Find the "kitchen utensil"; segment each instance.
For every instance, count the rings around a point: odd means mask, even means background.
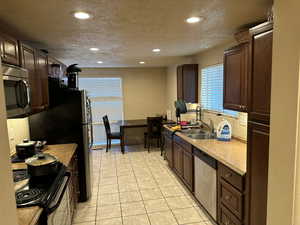
[[[36,177],[52,175],[57,173],[58,172],[59,164],[60,164],[56,157],[46,153],[39,153],[30,158],[26,159],[25,163],[27,164],[28,174],[32,177]]]
[[[19,159],[24,159],[28,158],[36,154],[35,149],[36,142],[34,141],[29,141],[28,139],[24,139],[22,143],[16,145],[16,153]]]

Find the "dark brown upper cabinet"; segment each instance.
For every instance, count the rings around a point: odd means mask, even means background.
[[[32,48],[24,43],[20,43],[21,63],[22,67],[28,70],[30,87],[31,89],[31,103],[32,113],[40,112],[44,110],[48,107],[49,103],[48,84],[48,65],[47,56],[37,50]]]
[[[248,67],[249,43],[244,43],[229,49],[225,51],[224,56],[224,90],[223,99],[224,97],[223,104],[225,109],[233,110],[238,111],[247,112],[247,83]]]
[[[186,64],[177,67],[177,99],[179,100],[183,100],[188,103],[198,103],[198,64]]]
[[[0,40],[1,56],[2,62],[19,66],[20,65],[19,48],[18,41],[15,39],[5,34],[0,34]]]
[[[36,53],[37,57],[37,61],[36,59],[37,64],[36,73],[38,74],[36,75],[40,77],[41,86],[42,102],[42,107],[47,108],[49,105],[49,98],[48,79],[48,56],[41,52],[38,52]]]
[[[262,25],[249,30],[252,37],[250,48],[250,56],[251,54],[250,63],[249,83],[248,90],[248,116],[249,120],[254,121],[261,123],[269,124],[270,116],[271,87],[272,61],[272,54],[273,32],[273,27],[271,23],[266,23]]]
[[[29,46],[22,43],[20,44],[21,60],[21,66],[26,69],[28,70],[29,79],[31,94],[31,105],[33,112],[34,112],[39,109],[42,105],[43,100],[42,99],[41,88],[42,90],[41,84],[41,80],[36,71],[37,66],[36,57],[36,53],[35,49],[34,49]]]

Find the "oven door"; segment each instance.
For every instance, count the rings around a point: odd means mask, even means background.
[[[70,195],[68,186],[70,178],[69,174],[68,176],[65,176],[59,189],[54,199],[50,204],[48,210],[52,213],[48,214],[47,221],[47,225],[71,225],[72,223],[71,217],[70,202]]]
[[[21,117],[27,115],[30,111],[30,90],[28,82],[26,79],[14,77],[12,76],[3,76],[5,95],[6,104],[7,116],[9,118]]]

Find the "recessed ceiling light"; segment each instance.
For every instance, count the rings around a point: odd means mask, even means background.
[[[91,50],[89,51],[98,51],[100,49],[98,48],[93,47],[89,49]]]
[[[104,62],[102,61],[97,61],[98,64],[102,64]]]
[[[158,48],[154,49],[152,51],[157,53],[158,52],[162,51]]]
[[[145,62],[143,61],[138,62],[141,64],[145,64]]]
[[[89,14],[85,12],[75,12],[74,15],[75,18],[83,20],[88,19],[91,17],[90,14]]]
[[[203,18],[199,17],[189,17],[191,18],[187,18],[186,21],[188,23],[197,23],[203,20]]]

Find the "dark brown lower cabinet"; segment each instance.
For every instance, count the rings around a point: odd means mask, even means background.
[[[164,145],[165,151],[165,158],[167,161],[170,168],[173,168],[173,149],[172,138],[167,135],[164,135],[164,143],[165,147]]]
[[[221,163],[219,161],[218,166],[218,209],[218,223],[221,225],[235,225],[244,224],[246,217],[246,197],[245,180],[245,176],[242,176]]]
[[[73,219],[77,206],[78,198],[78,169],[77,164],[78,166],[77,158],[77,154],[74,154],[68,167],[68,170],[71,174],[70,181],[68,187],[69,187],[70,199],[70,204],[71,218]]]
[[[248,122],[248,130],[247,171],[247,176],[249,199],[249,225],[266,225],[267,207],[268,176],[268,169],[269,147],[269,127],[270,126],[253,122]]]
[[[185,151],[183,153],[183,178],[188,188],[192,191],[193,191],[193,167],[194,169],[193,162],[193,156],[192,154]]]
[[[179,175],[181,178],[183,175],[183,150],[181,146],[175,142],[173,144],[173,149],[174,165],[174,169],[178,176]]]

